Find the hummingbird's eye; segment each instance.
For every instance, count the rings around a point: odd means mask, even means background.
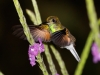
[[[52,19],[52,22],[56,22],[56,20],[54,19]]]

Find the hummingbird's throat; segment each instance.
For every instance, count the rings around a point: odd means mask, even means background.
[[[57,24],[53,24],[49,25],[49,26],[52,34],[53,33],[60,30],[62,29],[58,26],[55,25]]]

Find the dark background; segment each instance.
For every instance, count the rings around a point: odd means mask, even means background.
[[[29,63],[28,56],[28,49],[29,43],[26,41],[18,38],[13,35],[12,34],[13,31],[11,30],[12,26],[19,24],[20,24],[19,19],[12,0],[0,0],[0,70],[6,75],[42,75],[42,73],[38,66],[38,63],[36,66],[32,67],[31,66]],[[41,14],[42,20],[43,21],[45,21],[48,16],[58,16],[62,24],[67,27],[70,31],[76,38],[76,45],[75,47],[79,55],[81,55],[83,49],[87,38],[90,30],[88,17],[87,14],[85,2],[84,0],[37,0],[38,6]],[[66,67],[67,68],[70,75],[73,75],[75,71],[76,67],[78,63],[68,50],[62,49],[61,50],[58,46],[57,48],[61,54],[64,61],[65,61]],[[92,61],[92,57],[91,53],[90,53],[84,68],[83,73],[82,75],[100,75],[100,65],[99,63],[95,64]],[[32,24],[32,23],[29,18],[25,11],[25,9],[29,9],[33,11],[31,0],[19,0],[19,1],[24,12],[25,18],[26,16],[27,22],[28,24]],[[95,0],[95,5],[98,18],[100,17],[100,4],[99,0]],[[59,74],[60,72],[60,70],[56,60],[54,59],[58,72]],[[43,55],[46,65],[48,65],[46,59],[44,55]],[[54,57],[53,54],[52,56]]]

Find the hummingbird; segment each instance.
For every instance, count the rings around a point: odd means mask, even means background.
[[[69,50],[78,62],[80,61],[80,58],[74,47],[76,39],[75,38],[66,27],[63,26],[58,18],[59,17],[53,16],[51,16],[47,18],[47,24],[49,25],[51,36],[51,42],[52,40],[54,44],[62,48],[65,48]]]
[[[28,25],[30,32],[32,36],[35,41],[38,41],[38,37],[39,38],[44,42],[50,42],[50,39],[51,35],[49,30],[49,26],[45,23],[43,23],[39,25]],[[15,25],[14,27],[13,25],[13,30],[14,30],[13,34],[21,38],[22,39],[26,40],[26,37],[24,33],[23,28],[21,25]]]

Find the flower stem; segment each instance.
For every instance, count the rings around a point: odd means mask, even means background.
[[[84,67],[86,60],[88,57],[91,45],[94,39],[95,39],[96,44],[97,42],[98,47],[100,47],[99,33],[99,23],[98,22],[96,13],[94,5],[93,0],[86,0],[86,5],[88,16],[90,22],[90,26],[92,30],[89,35],[86,43],[81,56],[81,60],[77,67],[77,68],[74,75],[81,75],[82,73],[82,71]]]
[[[52,74],[53,75],[55,75],[57,72],[54,64],[50,53],[48,48],[46,44],[45,45],[45,50],[46,48],[45,53],[49,66],[50,70]],[[42,23],[40,15],[36,1],[37,0],[32,0],[32,2],[35,12],[37,22],[37,26],[38,25]]]
[[[36,0],[32,0],[32,2],[35,12],[36,18],[38,25],[42,23],[41,18],[39,11]]]
[[[28,15],[29,16],[31,21],[32,21],[34,25],[38,25],[35,14],[30,10],[28,9],[26,9],[26,11]]]
[[[50,46],[50,47],[55,57],[58,62],[59,65],[61,69],[62,75],[69,75],[65,66],[65,64],[61,57],[61,56],[57,50],[55,49],[53,45]]]
[[[47,45],[45,45],[45,53],[49,66],[50,70],[52,74],[53,75],[57,74],[57,72],[54,64],[49,50]]]
[[[94,33],[94,37],[96,44],[97,42],[98,47],[100,47],[99,33],[99,28],[98,21],[96,13],[95,8],[93,1],[94,0],[86,0],[86,5],[88,16],[90,22],[90,26],[92,30]]]
[[[5,75],[1,72],[0,70],[0,75]]]
[[[94,35],[93,31],[91,31],[87,39],[85,46],[81,55],[81,59],[77,67],[74,75],[82,75],[82,72],[87,59],[89,54],[91,45],[93,41],[93,37]]]
[[[32,44],[33,44],[34,41],[31,34],[30,35],[30,31],[27,25],[26,20],[23,14],[23,12],[19,3],[18,0],[13,0],[15,7],[17,11],[18,15],[20,19],[20,21],[23,27],[25,35],[26,35],[27,39],[31,45]]]
[[[31,45],[35,42],[34,41],[31,34],[30,35],[30,31],[27,25],[26,20],[23,14],[23,12],[19,3],[18,0],[13,0],[15,7],[17,11],[18,15],[20,19],[20,21],[23,27],[24,31],[25,34],[27,39]],[[43,62],[43,60],[40,54],[38,54],[37,58],[38,62],[37,60],[38,64],[39,62],[40,68],[42,71],[44,75],[49,75]]]
[[[43,75],[49,75],[45,65],[43,61],[43,59],[40,54],[40,52],[37,57],[37,60],[36,60],[39,64],[39,66],[43,73]]]

